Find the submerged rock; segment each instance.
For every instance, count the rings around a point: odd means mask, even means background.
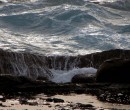
[[[130,74],[130,59],[109,59],[111,60],[107,60],[101,65],[96,74],[96,81],[99,82],[105,82],[120,83],[130,83],[130,76],[129,78]]]

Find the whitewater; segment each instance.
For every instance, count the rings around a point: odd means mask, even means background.
[[[42,55],[47,56],[73,56],[84,55],[111,49],[130,49],[130,0],[107,0],[109,1],[101,0],[1,0],[0,3],[0,49],[7,51],[27,53]],[[96,73],[96,68],[91,67],[89,68],[82,68],[74,67],[68,70],[60,69],[52,68],[50,70],[53,74],[54,77],[51,79],[55,82],[70,82],[70,80],[75,74],[84,73],[86,74],[91,73],[93,74]]]

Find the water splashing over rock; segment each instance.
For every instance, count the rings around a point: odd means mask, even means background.
[[[45,57],[43,56],[27,53],[20,53],[12,52],[1,50],[0,51],[0,73],[3,74],[9,74],[19,76],[27,76],[27,77],[35,79],[40,76],[44,76],[49,78],[53,76],[52,75],[48,68],[47,67],[46,60],[45,62]]]

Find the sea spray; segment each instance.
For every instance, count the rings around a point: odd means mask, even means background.
[[[80,57],[78,56],[58,56],[54,55],[56,56],[49,56],[47,57],[48,61],[47,59],[49,67],[49,68],[57,70],[70,70],[74,68],[77,68],[80,63]]]
[[[57,83],[66,83],[71,82],[71,80],[75,75],[80,74],[87,74],[89,78],[90,75],[93,75],[93,77],[96,73],[97,69],[90,67],[88,68],[75,68],[71,70],[68,71],[58,70],[57,71],[52,69],[51,71],[52,71],[54,77],[50,80]]]
[[[16,76],[25,76],[30,78],[35,79],[40,76],[43,76],[49,78],[53,76],[47,66],[46,61],[44,56],[35,55],[35,54],[26,53],[22,53],[12,52],[8,51],[0,50],[0,74],[8,74]]]

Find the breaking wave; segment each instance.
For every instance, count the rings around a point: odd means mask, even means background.
[[[130,4],[129,0],[108,0],[107,2],[104,0],[0,0],[0,50],[1,48],[0,54],[1,56],[0,73],[5,74],[22,75],[33,78],[37,78],[39,76],[43,76],[55,79],[58,74],[52,72],[51,70],[61,70],[63,75],[59,75],[57,78],[63,77],[65,75],[69,74],[67,78],[63,81],[67,82],[70,81],[69,78],[78,73],[76,72],[82,73],[82,70],[88,74],[90,66],[93,70],[98,69],[99,66],[106,58],[121,57],[125,54],[120,54],[120,51],[117,49],[130,49],[130,11]],[[104,57],[96,54],[96,58],[94,53],[99,52],[110,50],[111,49],[115,49],[118,56],[114,55],[109,55]],[[6,67],[9,69],[1,69]],[[57,80],[54,81],[57,82]]]

